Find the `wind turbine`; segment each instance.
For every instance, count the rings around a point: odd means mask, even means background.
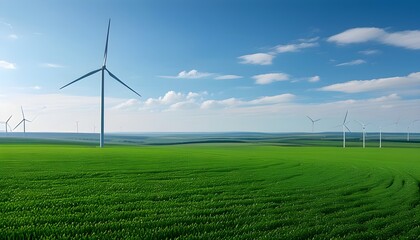
[[[100,147],[102,148],[104,145],[104,83],[105,71],[113,78],[120,83],[133,92],[137,95],[141,97],[141,95],[127,85],[107,69],[106,64],[107,60],[108,44],[110,25],[111,19],[109,19],[108,29],[107,33],[106,42],[104,53],[104,59],[102,67],[96,70],[90,72],[67,84],[60,88],[61,89],[62,89],[82,79],[101,71],[102,78],[101,79],[101,122],[100,141]]]
[[[25,134],[26,132],[26,122],[31,122],[30,120],[26,119],[24,113],[22,105],[21,107],[22,117],[23,117],[21,121],[17,124],[13,130],[14,130],[20,125],[23,123],[23,128]]]
[[[314,126],[315,122],[322,120],[320,119],[313,120],[311,117],[307,116],[307,117],[312,123],[312,132],[314,132]]]
[[[363,122],[356,120],[356,122],[357,122],[361,125],[362,129],[363,146],[364,149],[365,147],[365,142],[366,130],[365,132],[366,128],[366,124],[363,123]]]
[[[380,125],[379,130],[379,148],[382,148],[382,128]]]
[[[11,128],[8,122],[9,122],[13,115],[11,115],[7,120],[7,121],[1,123],[5,124],[5,132],[8,133],[8,127],[10,127]]]
[[[407,127],[407,141],[410,141],[410,126],[412,125],[416,122],[420,121],[420,118],[419,120],[415,120],[410,123],[412,124],[408,124],[410,125]]]
[[[346,129],[350,132],[351,132],[349,128],[348,128],[346,124],[347,122],[346,123],[348,112],[348,110],[347,110],[344,120],[342,124],[343,136],[343,148],[347,147],[346,146]]]

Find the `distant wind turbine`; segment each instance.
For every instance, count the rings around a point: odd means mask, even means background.
[[[410,126],[411,126],[416,122],[420,121],[420,119],[416,120],[415,120],[411,122],[407,128],[407,141],[410,141]]]
[[[111,19],[109,19],[108,29],[107,33],[105,49],[104,54],[104,59],[102,67],[96,70],[90,72],[67,84],[60,88],[61,89],[62,89],[82,79],[101,71],[102,78],[101,79],[101,122],[100,141],[100,147],[104,147],[104,81],[105,71],[113,78],[120,83],[133,92],[137,95],[141,97],[141,95],[127,85],[107,69],[106,64],[107,60],[108,44],[110,25]]]
[[[347,110],[344,120],[342,124],[343,136],[343,148],[347,147],[346,146],[346,129],[350,132],[351,132],[349,128],[348,128],[346,124],[348,122],[346,122],[348,114],[348,110]]]
[[[312,123],[312,132],[314,132],[314,126],[315,122],[317,122],[321,120],[322,119],[318,119],[314,120],[310,117],[308,115],[307,117]]]
[[[21,121],[17,124],[13,130],[14,130],[20,125],[23,123],[23,128],[25,134],[26,132],[26,122],[33,122],[30,120],[26,119],[24,113],[22,105],[21,107],[22,117],[23,117]]]
[[[357,122],[361,125],[362,129],[362,134],[363,144],[363,148],[365,148],[365,144],[366,130],[366,124],[363,123],[363,122],[356,120],[356,122]]]
[[[8,129],[12,127],[9,125],[9,122],[13,115],[11,115],[7,120],[7,121],[1,123],[5,124],[5,132],[8,133]]]

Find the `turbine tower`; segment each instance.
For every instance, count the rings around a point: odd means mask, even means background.
[[[9,122],[13,115],[11,115],[7,120],[7,121],[1,123],[5,124],[5,132],[8,133],[8,128],[11,128],[8,122]]]
[[[105,47],[104,54],[104,59],[102,67],[96,70],[90,72],[67,84],[60,88],[61,89],[62,89],[82,79],[101,71],[101,120],[100,141],[100,147],[102,148],[104,145],[104,83],[105,71],[113,78],[120,83],[133,92],[137,95],[141,97],[141,95],[127,85],[107,69],[106,64],[107,60],[108,44],[110,25],[111,19],[109,19],[108,29],[107,34]]]
[[[356,122],[357,122],[361,125],[362,129],[362,134],[363,144],[363,148],[365,148],[365,142],[366,130],[365,132],[366,128],[366,124],[363,123],[363,122],[356,120]]]
[[[307,117],[312,123],[312,132],[314,132],[314,126],[315,122],[322,120],[320,119],[313,120],[311,117],[307,116]]]
[[[348,110],[347,110],[344,120],[342,124],[343,136],[343,148],[347,147],[346,146],[346,129],[350,132],[351,132],[349,128],[348,128],[346,124],[347,122],[346,123],[348,112]]]
[[[21,107],[22,117],[23,117],[21,121],[17,124],[13,130],[14,130],[20,125],[23,123],[23,128],[25,134],[26,132],[26,122],[31,122],[30,120],[26,119],[24,113],[22,105]]]
[[[379,130],[379,148],[382,148],[382,128],[380,125]]]

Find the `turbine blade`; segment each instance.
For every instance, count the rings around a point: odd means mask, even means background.
[[[307,116],[307,117],[310,121],[314,122],[314,121],[311,117]]]
[[[348,113],[348,110],[347,111],[343,122],[343,126],[346,122],[347,117]]]
[[[107,33],[106,43],[105,47],[104,56],[104,61],[103,66],[106,66],[107,59],[108,43],[109,35],[110,25],[111,19],[109,19],[109,21]]]
[[[322,119],[316,119],[314,122],[320,121]]]
[[[106,68],[105,69],[111,77],[112,77],[126,87],[136,94],[141,97],[141,95],[127,85],[119,79]]]
[[[25,117],[23,109],[23,107],[21,105],[21,110],[23,118],[24,120]]]
[[[361,125],[363,128],[364,124],[363,123],[357,120],[354,120]]]
[[[6,125],[12,117],[14,115],[11,115],[6,122]]]
[[[67,84],[60,88],[61,89],[62,89],[82,79],[96,73],[97,72],[99,72],[102,68],[95,70],[88,73],[73,81]]]
[[[20,124],[24,122],[24,119],[22,120],[18,123],[18,126],[17,124],[13,130],[15,130]]]
[[[344,125],[347,130],[351,133],[351,130],[345,125]]]

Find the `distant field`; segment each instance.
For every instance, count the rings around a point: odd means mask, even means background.
[[[53,144],[41,143],[24,144],[17,141],[8,144],[4,141],[0,146],[0,238],[57,238],[166,239],[184,238],[189,239],[321,239],[340,238],[363,239],[420,239],[420,148],[384,148],[294,147],[274,146],[267,144],[231,143],[158,146],[114,146],[102,149],[87,145]]]

